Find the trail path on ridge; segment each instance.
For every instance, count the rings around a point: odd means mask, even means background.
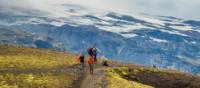
[[[106,70],[107,70],[120,67],[123,66],[129,66],[129,64],[124,64],[116,62],[112,61],[114,62],[110,62],[109,65],[110,66],[103,66],[99,63],[94,65],[94,73],[92,74],[89,73],[89,67],[87,64],[84,70],[80,73],[78,78],[76,78],[78,79],[74,81],[70,88],[106,88],[107,84],[107,82],[105,78],[106,78]]]
[[[73,85],[74,86],[70,88],[105,88],[106,86],[105,75],[105,71],[110,68],[112,67],[106,67],[99,65],[101,64],[96,64],[94,67],[94,73],[92,74],[89,73],[89,69],[87,65],[85,69],[83,73],[82,71],[82,76],[79,76],[81,77],[77,79]]]

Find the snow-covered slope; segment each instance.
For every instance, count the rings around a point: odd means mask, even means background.
[[[33,36],[33,38],[30,44],[24,44],[26,45],[35,46],[41,48],[55,48],[61,50],[67,50],[73,52],[85,52],[86,49],[94,45],[99,49],[99,55],[114,59],[120,60],[126,62],[148,65],[155,65],[159,67],[175,68],[182,71],[195,73],[200,74],[200,61],[200,22],[192,20],[186,20],[178,18],[167,16],[159,16],[143,14],[126,14],[85,7],[69,4],[65,4],[63,5],[57,5],[46,11],[42,10],[29,10],[21,8],[0,8],[0,26],[7,27],[10,29],[8,30],[17,29],[26,32],[27,35]],[[24,45],[22,42],[16,41],[15,43]],[[9,37],[6,43],[14,43],[9,41]],[[45,47],[46,44],[52,47]],[[42,38],[36,37],[35,36],[42,36]],[[5,35],[0,34],[1,37]]]

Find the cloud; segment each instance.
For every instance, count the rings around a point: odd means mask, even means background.
[[[52,5],[59,4],[69,3],[87,6],[101,9],[112,10],[118,12],[129,12],[144,13],[158,15],[163,15],[180,17],[186,19],[196,19],[200,20],[200,11],[198,10],[200,7],[200,0],[0,0],[0,6],[9,7],[16,7],[27,8],[44,10],[48,10],[52,9]]]
[[[200,16],[200,11],[199,13],[198,8],[200,8],[200,1],[198,0],[134,0],[131,2],[136,3],[132,6],[138,9],[143,12],[147,13],[156,14],[167,15],[176,16],[188,19],[200,19],[199,14]],[[142,5],[140,6],[137,5]]]
[[[1,7],[22,7],[27,6],[32,4],[28,4],[30,3],[26,0],[19,0],[21,1],[17,0],[0,0],[1,3],[0,4]]]

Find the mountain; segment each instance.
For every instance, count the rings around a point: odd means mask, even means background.
[[[137,14],[135,13],[131,14],[115,12],[91,8],[81,6],[77,5],[67,4],[57,6],[47,11],[42,10],[19,8],[0,8],[0,31],[1,43],[17,44],[40,48],[50,48],[57,49],[63,51],[70,51],[76,53],[81,52],[86,53],[87,48],[95,45],[98,49],[99,53],[99,56],[103,56],[109,58],[125,62],[132,63],[141,64],[150,66],[154,65],[158,67],[177,69],[181,71],[187,72],[195,74],[200,74],[200,22],[193,20],[187,20],[179,18],[168,16],[160,16],[145,14]]]
[[[32,34],[24,31],[20,29],[17,29],[12,27],[6,26],[2,26],[1,24],[0,29],[0,36],[1,34],[0,39],[1,37],[0,41],[1,41],[0,43],[3,44],[13,44],[27,46],[31,47],[46,48],[54,48],[54,46],[57,47],[55,46],[56,42],[56,41],[53,40],[47,36],[35,34]],[[50,43],[53,42],[54,42],[54,44]]]

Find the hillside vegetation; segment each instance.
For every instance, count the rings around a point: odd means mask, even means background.
[[[33,48],[27,48],[14,46],[6,45],[0,45],[0,88],[65,88],[69,86],[73,81],[76,77],[76,76],[73,72],[73,70],[70,70],[70,67],[76,64],[75,60],[74,59],[74,55],[67,53],[56,52],[48,50],[45,50]]]
[[[176,71],[176,70],[163,69],[159,69],[151,67],[146,67],[132,64],[128,64],[110,60],[104,59],[99,59],[97,64],[95,65],[94,74],[90,75],[88,71],[88,67],[86,64],[86,70],[79,70],[80,65],[77,65],[76,59],[74,54],[67,53],[63,52],[58,52],[44,49],[28,48],[16,46],[4,45],[0,45],[0,88],[90,88],[91,86],[95,86],[91,88],[200,88],[200,77],[198,76],[188,74]],[[102,66],[100,63],[103,61],[108,61],[108,66]]]
[[[160,69],[153,68],[140,66],[135,66],[131,65],[133,66],[118,67],[108,70],[107,71],[107,79],[109,88],[200,88],[200,77],[179,72],[174,70]]]

